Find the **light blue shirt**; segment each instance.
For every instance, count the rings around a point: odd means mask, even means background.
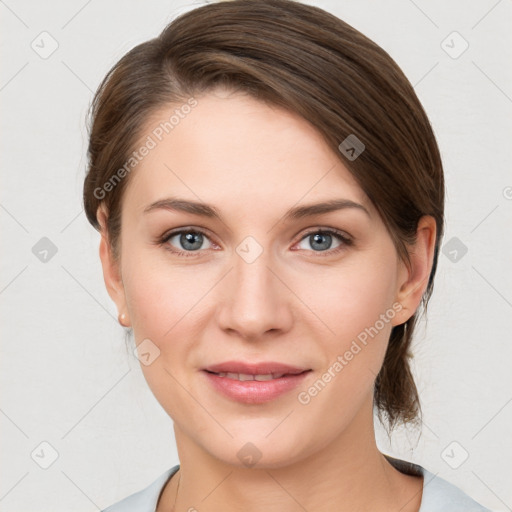
[[[433,474],[421,466],[385,455],[387,459],[395,468],[404,473],[423,477],[423,493],[419,512],[492,512],[475,501],[457,487],[445,480]],[[161,492],[166,483],[181,466],[177,465],[166,471],[147,487],[110,506],[101,512],[155,512],[157,503]]]

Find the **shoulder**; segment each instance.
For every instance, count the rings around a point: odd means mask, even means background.
[[[419,465],[387,457],[399,470],[411,474],[423,474],[423,493],[419,512],[493,512],[478,503],[456,486]],[[110,506],[101,512],[155,512],[157,502],[161,491],[168,480],[179,468],[179,464],[166,471],[147,487]]]
[[[423,490],[421,504],[419,512],[493,512],[478,503],[460,489],[446,480],[432,473],[420,465],[407,461],[395,458],[387,454],[384,454],[387,460],[398,470],[403,473],[416,476],[423,476]]]
[[[423,490],[423,495],[420,510],[420,512],[492,512],[474,500],[459,488],[442,478],[432,473],[424,468],[422,470],[424,479]]]
[[[157,502],[160,494],[165,484],[174,473],[179,469],[179,465],[177,465],[167,470],[148,486],[145,488],[135,493],[130,495],[106,508],[102,512],[155,512]]]

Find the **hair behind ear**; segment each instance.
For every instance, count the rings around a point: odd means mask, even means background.
[[[374,394],[374,406],[377,407],[379,420],[383,425],[387,425],[388,436],[395,426],[400,423],[404,424],[411,423],[417,426],[421,424],[421,406],[417,389],[410,367],[409,360],[413,357],[409,350],[412,340],[412,335],[417,318],[417,312],[403,324],[393,327],[391,333],[388,347],[382,367],[375,381]]]

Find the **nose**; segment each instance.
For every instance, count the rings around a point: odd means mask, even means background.
[[[247,260],[235,252],[233,256],[233,268],[225,278],[222,296],[218,310],[218,322],[220,327],[231,334],[235,333],[246,340],[255,341],[260,340],[272,333],[276,334],[285,332],[292,328],[293,321],[292,306],[291,302],[293,294],[284,283],[284,279],[272,263],[269,252],[264,250],[254,261]]]

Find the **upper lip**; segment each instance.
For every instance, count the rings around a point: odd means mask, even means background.
[[[270,361],[255,363],[247,363],[240,361],[226,361],[221,363],[210,365],[203,369],[215,373],[234,373],[252,375],[281,374],[299,374],[310,369],[297,367],[282,363]]]

